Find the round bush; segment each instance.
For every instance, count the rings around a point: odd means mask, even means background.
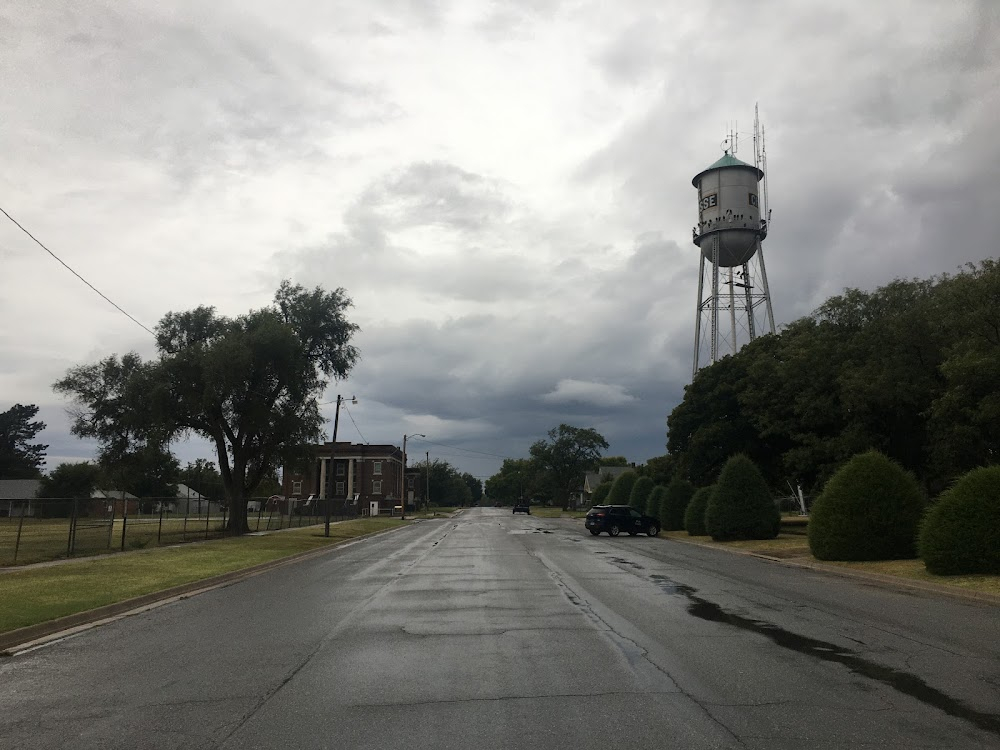
[[[776,537],[780,526],[780,514],[772,498],[766,482],[756,465],[745,454],[731,456],[724,465],[706,508],[705,517],[706,532],[716,541],[744,539],[768,539]]]
[[[707,535],[705,524],[705,512],[712,493],[714,490],[714,486],[700,488],[695,492],[690,501],[685,512],[685,528],[690,536],[702,536]]]
[[[667,488],[661,485],[657,485],[650,494],[647,503],[647,507],[645,511],[646,515],[658,518],[663,523],[661,511],[663,499]]]
[[[645,513],[648,499],[654,488],[654,483],[652,479],[645,476],[641,476],[636,479],[631,492],[628,504],[633,508],[641,513]]]
[[[681,530],[685,528],[684,519],[686,510],[695,490],[694,486],[686,479],[675,477],[666,488],[664,499],[659,512],[663,530],[669,531],[676,530]]]
[[[943,493],[927,513],[920,529],[918,545],[920,554],[929,572],[939,575],[972,574],[1000,574],[1000,465],[975,469],[960,477],[953,487]]]
[[[612,482],[601,482],[595,489],[591,497],[591,504],[596,505],[603,504],[607,498],[612,486]]]
[[[922,491],[913,475],[881,453],[873,450],[853,457],[830,478],[812,507],[807,530],[809,545],[813,555],[819,560],[879,560],[912,558],[916,556],[916,537],[925,502]]]
[[[639,476],[633,471],[627,471],[619,475],[614,481],[609,492],[607,499],[608,504],[619,505],[625,505],[629,504],[630,497],[633,486]]]

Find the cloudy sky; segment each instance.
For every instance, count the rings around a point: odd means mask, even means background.
[[[898,277],[927,277],[997,254],[1000,195],[1000,6],[996,0],[871,0],[824,4],[796,0],[714,2],[501,0],[268,1],[6,0],[0,7],[0,205],[120,306],[151,329],[165,312],[208,304],[233,315],[267,304],[281,279],[348,290],[363,358],[349,379],[328,389],[360,400],[341,417],[339,439],[400,444],[403,433],[427,433],[409,445],[484,478],[561,422],[599,429],[617,453],[639,462],[664,452],[665,419],[690,379],[698,255],[689,238],[698,213],[691,177],[717,159],[728,123],[749,136],[756,101],[767,131],[772,228],[764,249],[777,324],[803,316],[844,287],[874,288]],[[70,366],[130,350],[153,355],[152,337],[79,282],[0,214],[0,411],[19,401],[41,406],[50,465],[90,457],[94,447],[69,436],[65,402],[50,387]],[[177,445],[182,460],[210,454],[199,441]],[[752,162],[752,145],[745,140],[738,155]]]

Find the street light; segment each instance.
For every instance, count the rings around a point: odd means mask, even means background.
[[[403,441],[403,452],[402,469],[400,475],[400,480],[399,484],[400,488],[401,508],[401,520],[405,520],[405,511],[406,499],[404,494],[405,490],[405,483],[404,481],[406,465],[406,445],[408,437],[422,437],[426,438],[426,434],[414,434],[408,435],[404,434]]]
[[[336,398],[335,415],[335,420],[332,438],[331,463],[335,460],[336,450],[337,435],[339,423],[339,410],[342,402],[346,400],[339,393]],[[326,508],[324,537],[329,537],[330,533],[331,513],[331,498],[324,496]],[[355,396],[350,397],[351,403],[356,405],[358,402]],[[320,495],[326,496],[325,486],[320,489]],[[331,466],[331,469],[335,468]]]

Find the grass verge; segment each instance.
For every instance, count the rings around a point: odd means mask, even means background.
[[[723,542],[717,542],[706,536],[691,537],[686,531],[674,531],[661,533],[667,538],[692,542],[706,546],[741,549],[751,553],[798,562],[835,567],[935,584],[944,585],[966,590],[1000,595],[1000,575],[973,575],[939,576],[930,574],[920,559],[857,562],[851,561],[818,561],[811,554],[806,537],[802,534],[783,530],[776,539]]]
[[[99,559],[83,560],[0,574],[0,632],[5,632],[221,574],[240,570],[302,552],[332,545],[370,533],[403,525],[403,520],[387,518],[364,518],[332,524],[329,538],[323,536],[323,526],[316,526],[263,535],[224,539],[120,554]]]

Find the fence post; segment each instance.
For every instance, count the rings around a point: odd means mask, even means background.
[[[107,546],[108,549],[111,549],[112,544],[113,532],[113,527],[115,519],[116,509],[116,503],[112,498],[111,503],[111,518],[109,528]]]
[[[206,508],[205,531],[205,539],[208,539],[209,534],[210,516],[210,500],[206,500]]]
[[[262,501],[259,505],[257,521],[256,527],[255,531],[259,531],[259,527],[263,511],[264,505]]]
[[[268,518],[266,530],[270,531],[270,526],[273,515],[273,504],[271,508],[269,511],[269,516]],[[258,525],[258,531],[259,529],[259,523]]]
[[[188,498],[185,502],[185,513],[182,530],[182,541],[186,541],[186,530],[188,519],[190,501]]]
[[[78,499],[74,498],[73,503],[73,509],[70,521],[70,528],[68,542],[68,556],[72,556],[75,551],[75,539],[76,525],[78,514]]]
[[[160,503],[157,542],[158,546],[161,543],[162,525],[164,506],[165,503],[161,501]]]
[[[128,516],[127,507],[128,501],[124,498],[124,490],[122,499],[123,505],[123,510],[122,519],[123,525],[121,537],[121,543],[120,547],[121,551],[125,550],[126,529]]]
[[[18,553],[20,540],[23,526],[24,518],[27,509],[23,506],[19,522],[15,547],[13,561],[16,564]]]

